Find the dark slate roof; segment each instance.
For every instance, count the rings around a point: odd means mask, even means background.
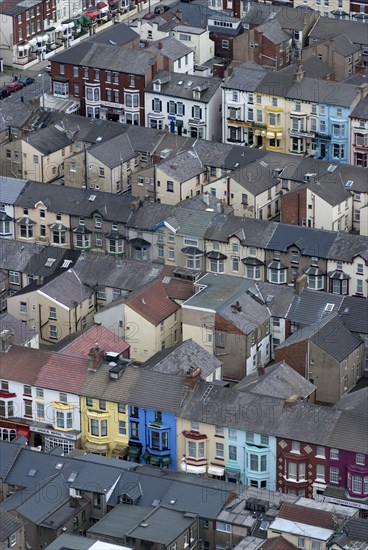
[[[294,289],[289,286],[272,284],[273,283],[257,282],[254,286],[249,289],[248,293],[252,296],[266,304],[267,307],[270,312],[271,316],[285,318],[288,312],[292,302],[295,296]]]
[[[52,299],[55,300],[70,309],[74,307],[76,302],[79,304],[90,296],[93,291],[83,283],[73,269],[69,269],[69,270],[60,275],[42,286],[41,292]]]
[[[28,323],[25,323],[21,320],[13,316],[10,313],[6,312],[0,315],[0,333],[4,330],[10,330],[13,335],[13,343],[16,345],[22,346],[24,345],[37,335],[37,331],[31,327]]]
[[[194,51],[193,50],[180,41],[171,36],[167,36],[169,37],[162,38],[157,42],[149,44],[148,49],[153,52],[160,53],[165,56],[174,61]]]
[[[237,235],[241,243],[250,246],[265,248],[270,248],[269,243],[273,241],[273,236],[279,225],[274,222],[269,222],[262,220],[222,215],[224,214],[216,214],[213,219],[211,225],[203,236],[207,240],[227,242],[232,235]]]
[[[1,441],[1,449],[0,472],[0,477],[3,481],[11,469],[19,454],[21,450],[22,446],[15,440],[11,442],[7,441]]]
[[[124,163],[135,157],[137,154],[134,150],[130,141],[128,133],[126,133],[104,141],[91,147],[88,151],[88,154],[100,161],[111,169]]]
[[[367,436],[368,430],[368,421],[367,400],[365,400],[365,405],[364,414],[358,414],[347,410],[341,411],[330,437],[326,438],[326,445],[332,447],[351,451],[353,448],[355,452],[358,452],[368,455],[368,440]],[[337,410],[333,407],[332,413],[336,414]]]
[[[236,389],[244,391],[248,391],[254,394],[276,397],[287,400],[292,394],[300,397],[307,398],[316,390],[316,386],[303,377],[286,363],[282,361],[266,368],[264,375],[260,376],[256,373],[246,377],[236,385]]]
[[[6,543],[6,539],[21,528],[23,526],[22,522],[13,515],[5,510],[0,508],[0,542]]]
[[[89,253],[83,253],[74,268],[75,271],[81,280],[88,285],[93,286],[97,283],[104,287],[117,288],[128,291],[134,291],[144,286],[159,276],[163,266],[158,264],[154,264],[149,262],[120,259],[105,255]]]
[[[311,340],[322,349],[334,357],[341,362],[344,359],[361,345],[362,341],[360,337],[348,331],[340,316],[335,316],[316,333],[311,338]]]
[[[9,205],[13,205],[16,200],[18,196],[26,185],[27,184],[27,180],[18,179],[4,176],[0,176],[0,202]]]
[[[277,224],[274,232],[266,247],[271,250],[286,251],[291,246],[297,246],[303,256],[315,256],[321,258],[335,258],[331,253],[332,247],[339,233],[324,230],[307,228],[303,227],[284,224]]]
[[[258,65],[254,63],[254,66],[250,66],[249,64],[244,64],[234,67],[232,74],[228,77],[222,85],[223,88],[227,88],[253,92],[265,76],[267,71],[263,67]]]
[[[154,82],[160,80],[162,81],[160,92],[154,92],[158,97],[167,96],[184,99],[188,99],[193,100],[193,90],[198,86],[203,87],[203,91],[200,98],[195,100],[198,103],[208,103],[220,87],[222,82],[220,78],[213,77],[209,78],[195,75],[188,75],[180,73],[171,73],[166,71],[162,71],[157,73],[154,79],[146,86],[145,90],[149,92],[153,92]]]
[[[355,235],[343,232],[336,233],[336,239],[331,247],[327,257],[330,259],[351,262],[355,256],[361,255],[364,260],[368,261],[368,236],[359,235]]]
[[[279,348],[287,347],[296,343],[308,340],[312,338],[316,334],[328,323],[330,322],[332,316],[323,319],[308,326],[298,330],[293,333],[281,343],[278,347]],[[318,340],[317,344],[322,344],[324,343]],[[336,317],[336,312],[332,317]],[[331,340],[331,334],[330,337]]]
[[[353,332],[368,335],[368,299],[357,297],[345,296],[340,307],[339,312],[344,323],[348,329]]]
[[[93,190],[80,189],[36,182],[31,182],[24,191],[17,199],[16,204],[23,207],[34,208],[38,202],[42,202],[48,210],[56,213],[61,212],[71,215],[89,217],[94,213],[99,214],[105,220],[125,223],[131,214],[131,202],[133,197],[130,195],[116,195]]]
[[[27,143],[33,147],[42,154],[46,156],[50,154],[72,145],[72,139],[68,137],[64,131],[60,131],[54,126],[49,126],[47,127],[27,135]]]
[[[138,228],[142,231],[146,230],[148,231],[152,231],[159,226],[162,225],[164,220],[170,217],[176,208],[175,206],[161,203],[153,203],[146,201],[139,208],[131,217],[127,223],[127,227],[132,228]]]
[[[123,46],[135,40],[139,39],[139,34],[134,31],[131,27],[122,22],[116,23],[110,27],[93,35],[87,39],[87,42],[90,43],[110,45]],[[122,55],[123,51],[119,53]]]
[[[325,292],[318,292],[308,289],[304,289],[300,295],[295,295],[292,303],[286,318],[291,321],[303,325],[310,325],[320,321],[329,316],[336,313],[343,302],[344,298],[343,296]],[[330,312],[325,309],[327,304],[333,304],[334,308]]]
[[[166,218],[166,222],[175,229],[178,235],[198,237],[203,238],[204,234],[211,223],[215,214],[212,212],[204,212],[188,208],[175,208],[171,216]]]
[[[221,361],[191,339],[189,339],[173,347],[159,352],[145,362],[141,368],[146,368],[154,372],[158,372],[176,375],[186,373],[191,367],[195,368],[200,367],[202,378],[206,378],[212,374],[222,365]]]
[[[275,18],[262,24],[257,27],[257,31],[261,33],[271,42],[276,45],[287,41],[291,39],[291,34],[285,31],[282,27],[278,19]]]
[[[368,95],[358,103],[351,113],[350,116],[352,118],[368,119]]]
[[[260,159],[250,163],[246,166],[238,169],[231,174],[231,177],[247,191],[253,195],[257,195],[276,185],[277,179],[273,172],[274,169],[283,169],[289,165],[290,165],[290,155],[279,153],[268,152],[267,154]],[[294,162],[298,163],[298,159]]]
[[[168,177],[172,177],[176,181],[180,183],[185,182],[198,175],[206,171],[206,169],[198,157],[193,150],[189,150],[176,155],[175,157],[161,162],[158,166]]]
[[[354,44],[352,40],[345,34],[342,34],[334,38],[333,43],[333,48],[336,52],[345,57],[351,55],[356,52],[360,50],[360,45]]]
[[[125,403],[130,402],[130,393],[131,389],[139,378],[139,369],[131,366],[126,367],[120,378],[117,380],[110,379],[109,372],[110,365],[104,360],[95,372],[89,372],[80,391],[81,395],[104,399],[117,403]]]
[[[62,52],[53,57],[53,62],[62,63],[109,70],[137,75],[145,75],[155,62],[157,56],[145,51],[131,48],[117,49],[117,46],[98,43],[83,42]]]
[[[139,377],[134,385],[131,389],[129,397],[129,403],[135,406],[168,412],[177,414],[183,397],[186,391],[184,383],[185,375],[181,373],[177,375],[166,374],[138,368]]]
[[[334,18],[323,17],[319,17],[316,23],[309,34],[309,39],[324,40],[338,36],[344,33],[355,43],[363,45],[367,44],[367,30],[365,26],[358,22],[354,22],[349,20],[338,20]]]
[[[336,403],[334,407],[339,410],[342,410],[359,415],[365,416],[367,412],[368,396],[368,386],[359,390],[346,394]]]
[[[247,292],[236,296],[236,302],[241,306],[241,311],[233,307],[235,302],[225,302],[223,307],[217,308],[217,313],[244,334],[249,334],[264,323],[269,320],[269,314],[266,306],[253,299]]]

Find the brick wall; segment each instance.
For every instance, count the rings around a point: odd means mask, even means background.
[[[308,347],[308,340],[302,340],[302,341],[279,348],[275,348],[275,362],[281,361],[283,360],[291,367],[302,376],[305,377],[305,372],[306,366],[305,364]]]
[[[302,219],[306,220],[307,215],[306,204],[307,200],[306,193],[306,188],[282,195],[280,199],[280,214],[281,216],[280,221],[283,223],[297,225],[302,225]]]

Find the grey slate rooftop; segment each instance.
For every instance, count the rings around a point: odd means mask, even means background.
[[[345,296],[340,306],[339,313],[344,323],[349,330],[355,333],[360,333],[368,336],[368,300],[360,297]]]
[[[180,41],[171,36],[163,38],[156,42],[149,44],[148,50],[156,53],[160,53],[173,61],[175,61],[184,56],[193,52],[193,50]]]
[[[267,249],[287,252],[289,247],[294,246],[298,247],[302,255],[309,256],[315,256],[320,258],[335,257],[331,253],[332,246],[334,245],[338,233],[330,231],[307,228],[299,226],[295,226],[286,224],[278,224],[272,236],[267,245]]]
[[[308,325],[316,323],[329,316],[336,313],[339,309],[344,300],[343,296],[325,292],[316,292],[305,288],[300,295],[295,295],[292,303],[286,318],[291,321],[303,325]],[[328,311],[326,307],[328,303],[333,305],[332,311]]]
[[[0,508],[0,543],[4,543],[8,537],[9,537],[23,526],[22,522],[16,517],[10,513],[5,510]]]
[[[189,75],[178,73],[174,73],[165,71],[161,71],[156,74],[154,79],[146,86],[145,90],[149,92],[154,91],[154,82],[161,80],[161,92],[153,92],[161,96],[173,96],[176,98],[189,99],[193,99],[193,90],[198,86],[203,88],[200,99],[196,99],[195,101],[201,103],[206,103],[210,101],[213,96],[220,87],[222,82],[220,78],[213,77],[209,78],[195,75]]]
[[[4,176],[0,176],[0,203],[3,203],[7,205],[13,205],[16,200],[18,196],[22,191],[26,185],[28,180],[18,179]]]
[[[137,154],[132,146],[128,133],[125,133],[104,141],[91,147],[88,151],[88,154],[92,156],[110,168],[114,168],[134,158]]]
[[[269,243],[274,242],[273,236],[279,225],[274,222],[268,222],[264,220],[228,216],[221,214],[216,214],[212,221],[211,225],[206,232],[204,236],[206,240],[218,241],[227,243],[230,237],[236,235],[241,243],[250,246],[254,246],[264,248],[269,248]]]
[[[104,30],[94,34],[87,39],[88,43],[102,44],[118,46],[123,46],[131,42],[139,39],[139,34],[137,33],[130,27],[123,22],[118,23],[116,21],[115,24],[108,28]]]
[[[253,299],[247,292],[245,292],[236,296],[237,308],[233,308],[234,302],[230,303],[226,300],[223,308],[220,305],[217,309],[217,313],[229,323],[235,327],[244,334],[249,334],[265,322],[269,320],[269,314],[266,306]],[[240,305],[241,311],[238,310]]]
[[[79,277],[73,269],[70,269],[44,285],[40,291],[42,293],[70,309],[75,307],[75,301],[79,304],[90,296],[93,291],[82,282]]]
[[[201,369],[201,375],[203,379],[214,373],[216,369],[220,367],[222,363],[221,361],[191,339],[189,339],[173,347],[159,352],[145,362],[141,368],[146,368],[154,372],[158,372],[175,375],[180,374],[185,374],[188,369],[192,367]]]
[[[355,119],[357,118],[367,120],[368,118],[368,94],[365,98],[358,102],[358,103],[351,113],[350,116],[351,119]]]
[[[205,288],[186,301],[183,305],[184,308],[190,308],[190,307],[210,309],[214,311],[220,311],[227,305],[229,305],[233,302],[252,285],[252,281],[239,278],[235,278],[229,275],[219,275],[211,273],[208,273],[196,281],[196,285],[205,287]]]
[[[281,285],[277,285],[270,283],[258,282],[248,290],[249,294],[262,302],[266,304],[271,316],[285,318],[295,297],[294,289],[289,286]]]
[[[258,66],[255,62],[252,66],[248,63],[234,67],[232,74],[228,77],[222,85],[223,88],[228,88],[248,91],[253,92],[264,77],[267,73],[266,69],[259,65]]]
[[[191,150],[185,151],[175,156],[174,158],[163,161],[157,167],[164,172],[167,176],[172,178],[179,183],[182,183],[189,180],[195,176],[205,172],[205,168],[196,154]]]

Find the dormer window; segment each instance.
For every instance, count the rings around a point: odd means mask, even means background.
[[[197,89],[193,89],[193,99],[200,99],[201,95],[201,93],[198,87]]]
[[[159,80],[155,81],[154,80],[153,86],[153,90],[157,92],[160,92],[161,90],[161,81]]]

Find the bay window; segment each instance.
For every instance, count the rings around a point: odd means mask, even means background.
[[[137,93],[131,94],[133,93],[125,93],[125,104],[126,108],[138,108],[139,106],[139,94]]]
[[[31,224],[26,224],[28,223],[24,224],[21,224],[20,227],[20,237],[23,238],[30,239],[28,238],[33,238],[34,234],[33,229],[33,225]]]
[[[86,101],[91,102],[96,102],[100,101],[100,88],[98,87],[94,87],[86,86]]]
[[[54,91],[53,95],[56,97],[61,97],[65,98],[69,96],[69,84],[68,82],[64,82],[54,81],[53,84],[53,91]]]
[[[353,475],[352,478],[352,484],[351,482],[352,492],[354,493],[361,494],[362,492],[363,487],[362,482],[362,477]]]
[[[72,429],[73,425],[73,418],[72,411],[69,411],[57,410],[55,416],[54,424],[56,428],[69,430]]]
[[[246,267],[246,278],[251,279],[260,279],[261,275],[261,271],[260,266],[253,266],[249,265],[247,266]]]
[[[75,237],[75,241],[74,243],[76,248],[89,248],[90,246],[90,237],[89,235],[81,234],[76,234]]]
[[[286,282],[286,268],[269,268],[268,271],[268,281],[272,283],[279,284],[287,283]]]
[[[4,236],[5,235],[10,235],[11,233],[10,225],[10,221],[8,220],[0,220],[0,235]]]
[[[324,288],[324,276],[322,275],[312,276],[314,275],[308,275],[308,288],[316,290],[323,290]]]
[[[201,459],[205,457],[205,442],[203,441],[193,441],[189,440],[187,443],[187,456],[190,458],[197,459]]]
[[[218,260],[214,259],[211,259],[210,262],[210,271],[216,273],[223,273],[224,271],[224,260],[222,259]]]
[[[247,456],[248,466],[249,470],[253,471],[254,472],[266,472],[267,470],[267,455],[264,454],[260,455],[253,453],[249,453]]]
[[[193,269],[200,270],[201,266],[201,257],[199,256],[187,256],[186,258],[187,268],[189,269]]]

